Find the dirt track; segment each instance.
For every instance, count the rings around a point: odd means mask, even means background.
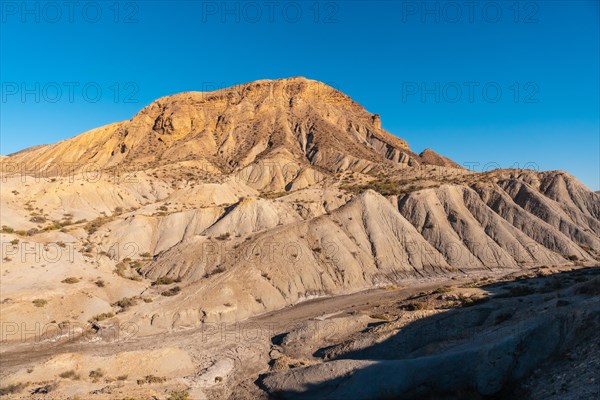
[[[1,376],[12,372],[18,368],[61,353],[72,352],[81,352],[99,355],[108,355],[120,351],[139,350],[172,345],[184,348],[197,344],[197,340],[200,336],[205,345],[217,343],[221,337],[220,333],[214,331],[214,327],[221,329],[220,324],[213,324],[208,327],[180,331],[145,337],[134,337],[122,342],[85,342],[77,341],[48,344],[38,344],[31,348],[31,344],[18,344],[7,350],[4,344],[1,356]],[[370,307],[370,304],[380,304],[394,300],[401,300],[423,291],[430,290],[445,284],[459,284],[472,278],[457,280],[431,280],[424,282],[415,282],[408,287],[384,289],[376,289],[340,296],[311,299],[289,307],[260,315],[238,323],[242,328],[255,329],[256,325],[260,326],[261,333],[270,333],[277,334],[290,325],[311,319],[336,313]],[[226,342],[229,336],[236,340],[232,335],[224,333]],[[271,337],[261,337],[268,342]],[[254,340],[251,345],[256,345]]]

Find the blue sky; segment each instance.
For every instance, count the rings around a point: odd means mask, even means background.
[[[572,173],[594,190],[600,190],[599,1],[479,1],[471,7],[467,2],[361,1],[234,2],[170,1],[79,2],[71,9],[62,2],[2,2],[0,79],[2,83],[0,154],[7,154],[29,146],[61,140],[107,123],[129,118],[156,98],[173,93],[229,86],[258,79],[304,76],[326,82],[350,95],[370,111],[381,115],[383,127],[408,141],[415,152],[430,147],[462,164],[473,163],[475,170],[497,167],[536,167],[543,170],[562,169]]]

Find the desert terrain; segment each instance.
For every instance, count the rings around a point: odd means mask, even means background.
[[[212,92],[185,92],[156,100],[128,120],[104,126],[54,144],[40,145],[2,158],[0,303],[1,343],[0,396],[18,399],[598,399],[600,393],[600,196],[566,172],[513,169],[473,172],[430,149],[416,154],[407,142],[382,129],[381,119],[341,92],[322,83],[300,77],[258,81]]]

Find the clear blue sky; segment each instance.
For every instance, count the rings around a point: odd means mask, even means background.
[[[599,2],[595,1],[541,1],[537,2],[483,1],[472,7],[460,2],[425,2],[400,1],[284,2],[228,2],[225,10],[220,2],[184,1],[81,2],[72,9],[62,3],[28,2],[3,2],[1,32],[1,155],[33,145],[58,141],[107,123],[127,119],[156,98],[177,92],[210,89],[265,78],[303,76],[327,82],[348,94],[372,112],[381,114],[383,127],[406,140],[416,152],[430,147],[460,163],[472,162],[502,167],[537,165],[541,169],[564,169],[595,190],[600,189]],[[498,88],[503,95],[496,99]]]

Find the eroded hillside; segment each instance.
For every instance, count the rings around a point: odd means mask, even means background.
[[[2,158],[1,222],[2,228],[2,322],[17,328],[3,332],[2,340],[13,352],[37,342],[62,342],[64,329],[78,337],[91,331],[100,342],[109,342],[114,327],[133,326],[140,338],[182,333],[217,323],[235,323],[318,298],[356,294],[361,291],[489,274],[495,276],[537,268],[564,266],[577,267],[597,265],[600,258],[600,196],[563,171],[499,170],[477,174],[430,150],[415,155],[406,142],[381,129],[381,120],[344,94],[324,84],[302,78],[262,81],[209,93],[191,92],[161,98],[143,109],[130,120],[102,127],[56,144],[37,147]],[[288,375],[264,380],[269,391],[286,391]],[[24,339],[24,328],[36,323],[51,328]],[[198,359],[181,364],[186,374],[195,374]],[[317,368],[300,377],[308,382],[319,372]],[[179,358],[176,345],[163,356]],[[167,377],[185,374],[173,368]],[[111,362],[127,364],[128,358]],[[79,363],[74,356],[66,363]],[[232,367],[220,363],[219,370]]]

